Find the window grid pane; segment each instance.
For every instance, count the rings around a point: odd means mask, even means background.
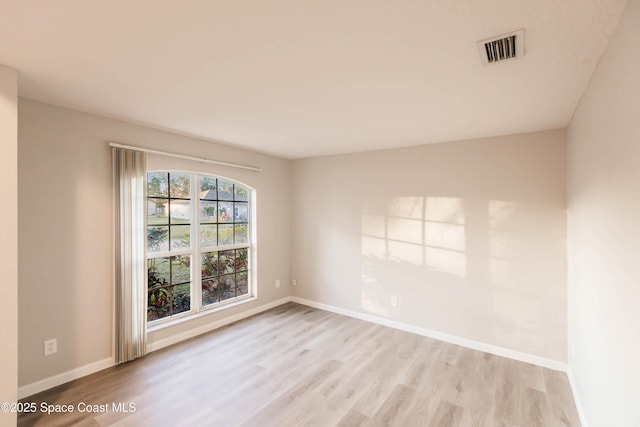
[[[201,306],[209,306],[244,295],[249,295],[249,271],[248,264],[249,248],[214,250],[209,249],[229,245],[249,245],[249,219],[250,213],[248,188],[223,179],[186,173],[155,172],[147,174],[147,230],[149,258],[148,263],[148,321],[154,321],[192,310],[190,260],[197,259],[201,270]],[[200,220],[195,226],[200,246],[208,250],[196,258],[189,254],[158,257],[154,253],[193,249],[190,234],[193,215],[191,201],[191,181],[196,179],[194,188],[198,190],[196,202]]]
[[[202,247],[210,247],[249,243],[249,205],[248,198],[249,190],[242,186],[218,179],[207,177],[199,177],[200,189],[199,201],[200,221],[200,243]],[[210,225],[217,224],[217,229]]]
[[[249,293],[248,278],[249,271],[248,262],[249,248],[242,248],[233,250],[211,251],[203,253],[201,257],[202,261],[202,282],[201,286],[202,298],[202,305],[206,306],[241,296]]]
[[[190,256],[186,255],[174,256],[148,259],[148,302],[147,321],[157,320],[191,310],[190,293],[191,284],[190,269]]]

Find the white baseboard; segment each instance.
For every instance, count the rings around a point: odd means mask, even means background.
[[[177,343],[182,341],[211,331],[262,312],[291,301],[291,297],[286,297],[281,299],[271,302],[249,310],[203,325],[155,342],[149,343],[147,346],[147,352],[152,352]]]
[[[110,357],[70,370],[18,388],[18,398],[21,399],[49,389],[57,386],[106,369],[115,365],[114,358]]]
[[[363,313],[345,309],[293,296],[291,301],[312,307],[332,312],[386,326],[458,345],[496,355],[532,364],[558,371],[567,372],[567,364],[563,362],[513,350],[489,344],[471,340],[400,322],[383,318],[378,316]]]
[[[88,364],[44,379],[18,388],[18,398],[21,399],[63,384],[97,372],[115,365],[115,360],[111,357]],[[286,297],[252,309],[185,332],[150,344],[149,344],[146,351],[151,352],[162,348],[210,331],[269,309],[290,301],[290,297]]]
[[[569,368],[567,371],[568,380],[570,385],[576,407],[582,427],[589,427],[586,421],[586,417],[583,409],[576,386],[573,374],[571,369]]]

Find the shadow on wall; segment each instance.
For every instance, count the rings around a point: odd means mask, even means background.
[[[524,208],[515,202],[502,200],[468,200],[458,197],[430,196],[408,196],[366,201],[361,204],[361,292],[360,303],[362,311],[389,318],[397,317],[397,311],[390,303],[391,295],[400,295],[401,305],[428,306],[425,311],[441,310],[446,313],[423,313],[435,329],[446,333],[452,323],[437,324],[443,318],[456,316],[445,311],[463,311],[467,323],[479,322],[492,325],[489,334],[495,343],[520,342],[520,348],[540,349],[541,325],[548,310],[545,303],[549,296],[544,286],[537,287],[531,269],[539,269],[540,249],[538,242],[542,239],[539,226],[527,223],[527,215],[518,216],[519,209]],[[473,328],[472,324],[460,328]],[[462,331],[448,331],[455,334]]]

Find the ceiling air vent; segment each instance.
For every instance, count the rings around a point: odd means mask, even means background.
[[[524,30],[518,30],[513,32],[490,38],[477,42],[483,64],[485,65],[521,58],[524,54]]]

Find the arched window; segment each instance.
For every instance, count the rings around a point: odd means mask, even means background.
[[[179,316],[185,316],[253,296],[251,276],[252,234],[251,201],[254,191],[243,184],[221,177],[183,172],[162,171],[147,173],[147,224],[148,300],[147,319],[154,324]]]

